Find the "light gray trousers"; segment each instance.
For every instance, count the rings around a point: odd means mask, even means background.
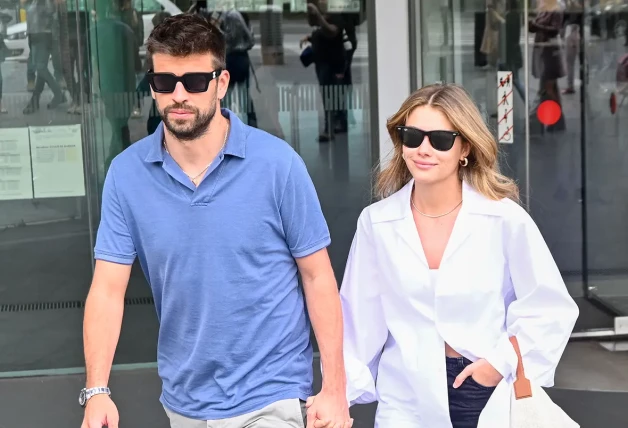
[[[171,428],[306,428],[306,412],[305,403],[298,399],[289,399],[276,402],[260,410],[232,418],[217,420],[210,420],[206,421],[190,419],[175,413],[166,408],[164,409],[170,420]]]

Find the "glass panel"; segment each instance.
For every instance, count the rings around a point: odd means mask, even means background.
[[[451,10],[450,4],[452,0],[424,0],[419,2],[419,16],[421,20],[421,32],[419,42],[422,48],[422,56],[421,63],[423,80],[425,84],[441,81],[454,82],[454,25],[453,27],[454,17],[460,17],[459,10]]]
[[[628,193],[628,158],[625,147],[628,136],[627,120],[628,116],[628,104],[625,100],[627,92],[628,73],[626,21],[628,17],[625,1],[600,1],[592,3],[585,8],[584,46],[588,67],[588,76],[581,88],[586,98],[585,111],[586,142],[584,155],[586,176],[586,224],[588,283],[593,297],[598,298],[611,309],[623,315],[628,315],[628,239],[622,231],[628,209],[624,202]]]
[[[502,171],[518,181],[524,203],[539,226],[573,295],[583,297],[583,286],[582,159],[581,152],[583,111],[578,68],[573,66],[573,59],[578,60],[579,29],[568,21],[579,2],[550,0],[529,1],[517,0],[433,0],[420,2],[421,33],[417,42],[422,45],[423,85],[441,80],[459,83],[471,94],[486,118],[500,144]],[[616,35],[624,21],[618,18],[613,21]],[[588,141],[599,141],[600,129]],[[596,106],[592,111],[600,114],[604,109]],[[605,64],[600,60],[590,60],[598,64]],[[605,125],[606,132],[615,129]],[[615,65],[616,57],[608,60]],[[615,243],[619,238],[616,233],[613,237]],[[606,253],[599,249],[598,257]],[[598,172],[609,171],[601,167]],[[601,177],[596,184],[601,186]],[[604,102],[609,103],[607,94]]]
[[[454,82],[462,85],[470,93],[498,138],[498,132],[506,122],[502,119],[505,112],[502,108],[498,117],[498,98],[508,93],[509,114],[507,120],[512,126],[506,127],[513,138],[503,138],[500,145],[501,155],[501,165],[503,172],[517,180],[525,200],[526,180],[525,91],[523,85],[524,15],[521,2],[501,0],[430,0],[420,2],[421,33],[419,42],[422,46],[423,84],[429,84],[437,81]],[[499,72],[508,72],[512,79],[498,92]]]
[[[49,12],[26,5],[26,11],[15,12],[5,29],[6,58],[1,64],[4,87],[0,127],[0,316],[2,348],[12,350],[0,354],[0,371],[68,368],[82,366],[82,307],[92,277],[94,236],[99,220],[102,187],[110,159],[155,129],[160,120],[143,79],[146,73],[145,42],[155,24],[168,14],[178,14],[192,6],[190,1],[148,0],[69,0],[51,12],[50,28],[32,29],[20,17]],[[306,1],[265,1],[234,2],[255,36],[255,45],[244,55],[247,61],[237,64],[243,78],[235,83],[225,104],[247,123],[286,140],[303,157],[316,186],[334,241],[329,250],[336,275],[340,282],[359,211],[370,202],[371,171],[373,165],[369,119],[368,48],[366,1],[320,1],[322,15],[344,32],[328,40],[318,37],[316,62],[305,67],[301,40],[316,31],[315,23],[307,14]],[[152,362],[156,357],[156,336],[158,326],[150,289],[140,268],[135,265],[128,291],[122,332],[114,364]],[[196,2],[199,14],[213,12],[215,2]],[[125,37],[110,30],[123,28],[121,22],[129,28]],[[39,104],[30,99],[41,91]],[[45,36],[28,34],[34,32],[47,32]],[[43,80],[35,88],[35,76]]]
[[[0,210],[0,345],[0,372],[82,366],[81,309],[91,278],[93,238],[90,219],[92,191],[90,177],[92,173],[89,157],[90,149],[84,137],[87,131],[81,119],[80,110],[75,110],[71,101],[79,99],[76,89],[85,76],[77,65],[80,56],[85,54],[77,34],[76,8],[70,11],[64,2],[49,2],[51,9],[47,9],[44,2],[26,2],[23,10],[2,10],[3,33],[0,48]]]
[[[530,101],[530,210],[552,252],[555,259],[573,296],[582,296],[584,271],[583,266],[582,200],[581,143],[583,136],[581,99],[577,68],[581,26],[578,21],[582,14],[578,15],[576,1],[564,7],[556,0],[544,0],[531,3],[527,19],[530,36],[528,43],[529,83],[527,90]]]

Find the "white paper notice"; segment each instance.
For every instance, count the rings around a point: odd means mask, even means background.
[[[69,125],[65,126],[30,127],[31,153],[33,168],[34,198],[70,197],[85,196],[85,191],[82,146],[81,129],[80,125]]]
[[[361,6],[361,0],[327,0],[327,12],[334,13],[339,13],[343,12],[348,13],[355,13],[360,12]],[[307,12],[307,0],[291,0],[291,12]]]
[[[344,12],[349,13],[353,12],[354,13],[360,12],[361,7],[360,6],[361,0],[328,0],[328,11],[331,13],[339,13]]]
[[[307,10],[307,1],[305,0],[291,0],[291,4],[290,11],[294,13],[295,12],[306,12]]]
[[[233,9],[235,9],[240,12],[256,12],[261,9],[265,9],[268,5],[267,0],[207,0],[206,10],[211,11],[223,11]],[[283,0],[273,0],[272,5],[283,6]]]
[[[0,200],[23,199],[33,199],[33,190],[29,141],[29,132],[28,128],[4,128],[0,130]]]
[[[513,104],[514,100],[513,93],[513,76],[511,71],[499,71],[497,74],[497,100],[498,142],[512,144],[514,139],[513,127],[514,117],[514,108]]]

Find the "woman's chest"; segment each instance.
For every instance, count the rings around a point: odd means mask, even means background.
[[[456,217],[446,218],[429,218],[423,217],[419,214],[414,213],[414,221],[420,243],[428,265],[429,269],[437,269],[439,268],[454,226]]]
[[[490,222],[485,224],[468,224],[463,228],[457,226],[419,230],[413,225],[405,229],[390,230],[379,235],[377,245],[384,251],[379,252],[380,266],[383,281],[394,296],[402,300],[423,299],[429,294],[437,299],[441,297],[454,296],[458,299],[480,300],[488,295],[498,295],[502,293],[503,286],[507,279],[507,267],[502,234],[499,227],[491,227]],[[433,273],[437,267],[438,275]]]

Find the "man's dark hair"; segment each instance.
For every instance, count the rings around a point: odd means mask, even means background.
[[[183,57],[196,54],[212,54],[217,62],[213,65],[218,68],[226,68],[226,44],[224,34],[206,18],[198,14],[185,13],[166,18],[153,29],[147,42],[147,51],[150,57],[157,53],[178,57]]]

